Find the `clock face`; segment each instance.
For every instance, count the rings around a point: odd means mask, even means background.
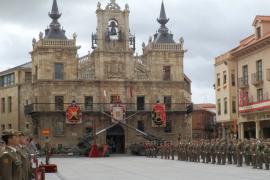
[[[119,38],[119,33],[118,22],[115,20],[110,20],[108,23],[108,33],[111,41],[112,40],[118,40]]]

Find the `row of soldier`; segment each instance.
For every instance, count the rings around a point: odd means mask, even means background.
[[[1,138],[0,153],[0,179],[7,180],[31,180],[32,178],[32,170],[31,155],[35,154],[37,150],[36,149],[31,142],[31,139],[29,138],[23,133],[13,129],[8,129],[10,130],[5,130],[2,134]]]
[[[179,140],[176,146],[171,142],[163,142],[159,143],[153,142],[147,142],[144,144],[145,152],[146,157],[156,157],[161,156],[161,159],[170,159],[174,160],[175,156],[177,156],[178,160],[185,161],[196,162],[209,163],[221,165],[230,164],[234,164],[239,167],[243,166],[243,162],[247,166],[251,166],[254,168],[256,168],[269,170],[270,156],[270,140],[258,140],[254,139],[248,140],[227,140],[229,141],[217,139],[213,140],[204,140],[189,142],[191,141],[183,141]]]

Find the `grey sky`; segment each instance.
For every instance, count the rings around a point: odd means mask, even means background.
[[[185,57],[185,71],[192,81],[193,100],[195,103],[210,102],[215,102],[215,97],[213,89],[214,79],[214,57],[236,46],[241,39],[254,32],[251,25],[256,15],[270,15],[270,0],[164,0],[167,15],[170,19],[168,26],[174,35],[176,42],[182,35],[185,40],[185,48],[189,50]],[[0,0],[0,71],[30,61],[31,42],[33,37],[38,37],[39,32],[44,30],[49,24],[50,20],[47,14],[51,8],[52,0]],[[96,31],[96,20],[95,11],[98,0],[58,0],[59,9],[63,14],[60,20],[61,25],[62,25],[70,39],[75,31],[78,36],[78,45],[82,46],[79,52],[80,55],[85,55],[90,49],[91,43],[91,33]],[[115,0],[123,8],[124,4],[128,3],[130,7],[130,28],[132,33],[136,34],[137,42],[137,51],[141,53],[141,45],[143,41],[147,42],[149,37],[157,30],[159,26],[156,20],[159,14],[161,0]],[[110,0],[100,0],[103,8]]]

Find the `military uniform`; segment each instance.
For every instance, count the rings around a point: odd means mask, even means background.
[[[21,158],[17,151],[15,147],[11,146],[10,147],[8,143],[5,148],[0,151],[0,179],[3,180],[23,180],[22,175],[22,163]],[[18,132],[15,130],[9,129],[11,130],[4,131],[2,137],[3,141],[4,139],[5,138],[14,136],[18,136]]]
[[[31,178],[31,157],[28,150],[24,146],[20,146],[17,150],[19,155],[21,156],[22,166],[22,170],[23,168],[22,174],[23,180],[30,180]]]
[[[269,170],[270,158],[270,145],[268,144],[266,144],[264,150],[264,155],[265,169],[268,170]]]
[[[259,169],[263,169],[263,161],[264,157],[263,159],[264,146],[262,142],[258,142],[256,154],[257,156],[257,166]]]
[[[236,147],[237,157],[237,165],[238,167],[242,167],[243,161],[243,143],[240,139]]]
[[[232,164],[232,160],[233,154],[234,146],[232,141],[230,141],[230,142],[227,146],[227,152],[228,164]]]

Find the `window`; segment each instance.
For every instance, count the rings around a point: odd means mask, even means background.
[[[32,81],[32,73],[30,72],[25,72],[25,83],[31,83]]]
[[[0,86],[2,87],[6,87],[11,86],[15,84],[15,74],[13,73],[9,74],[8,74],[0,77]]]
[[[217,87],[220,87],[221,84],[220,79],[220,74],[217,74]]]
[[[234,113],[234,115],[237,111],[236,107],[237,109],[236,104],[236,97],[233,97],[232,104],[232,113]]]
[[[5,129],[5,124],[2,124],[1,126],[1,130],[4,131]]]
[[[232,86],[236,86],[235,73],[235,71],[232,71],[231,78],[231,82]]]
[[[224,98],[224,114],[227,114],[228,112],[228,106],[227,108],[228,105],[227,98]]]
[[[259,102],[263,101],[263,89],[257,89],[257,101]]]
[[[171,106],[172,100],[171,96],[165,96],[164,98],[164,102],[166,110],[166,111],[170,111],[171,110]]]
[[[118,95],[114,95],[112,96],[111,97],[111,104],[115,104],[120,102],[120,96]]]
[[[223,73],[223,84],[227,84],[227,74],[225,70]]]
[[[261,27],[257,27],[256,30],[257,37],[258,39],[261,38]]]
[[[64,97],[62,96],[55,96],[55,110],[58,111],[63,111],[64,109]]]
[[[64,134],[64,121],[62,120],[57,120],[55,121],[54,132],[54,136],[63,136]]]
[[[37,80],[38,78],[38,66],[35,66],[35,73],[34,80]]]
[[[63,64],[61,63],[55,63],[55,80],[63,80],[63,72],[64,74],[63,68]]]
[[[88,111],[92,111],[93,109],[93,97],[91,96],[86,96],[85,99],[85,110]]]
[[[12,97],[10,95],[8,98],[8,112],[12,112]]]
[[[244,85],[248,85],[248,65],[244,65],[242,68],[243,74],[243,81]]]
[[[166,81],[170,81],[171,79],[171,67],[169,66],[164,66],[163,69],[163,80]]]
[[[141,120],[140,119],[137,123],[137,127],[140,131],[144,131],[144,122]]]
[[[164,130],[165,133],[171,133],[172,131],[172,121],[168,118],[166,122],[166,126]]]
[[[262,81],[263,79],[262,64],[262,60],[258,60],[257,62],[256,60],[256,72],[257,70],[256,79],[258,81]]]
[[[5,113],[5,98],[1,98],[1,112],[4,113]]]
[[[8,124],[8,129],[12,129],[12,124]]]
[[[219,98],[217,103],[218,105],[218,115],[221,115],[221,100]]]
[[[145,97],[143,96],[138,96],[137,99],[137,110],[142,111],[145,109]]]

